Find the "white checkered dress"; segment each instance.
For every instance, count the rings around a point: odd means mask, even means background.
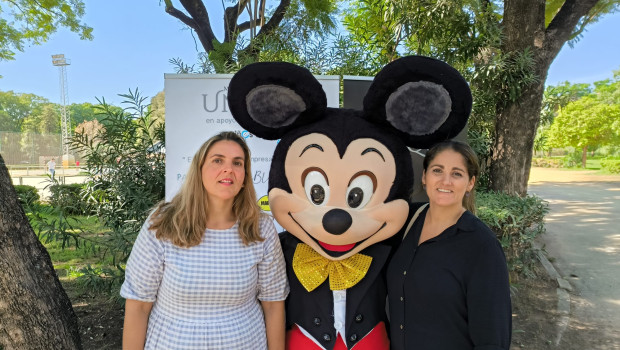
[[[263,314],[259,301],[277,301],[285,299],[289,290],[281,247],[272,219],[264,214],[260,221],[260,231],[265,240],[245,246],[239,237],[237,224],[226,230],[207,230],[200,245],[189,248],[180,248],[167,241],[156,240],[154,231],[148,230],[148,219],[138,236],[127,264],[125,281],[121,289],[121,297],[154,303],[149,320],[145,349],[187,350],[196,349],[267,349]]]

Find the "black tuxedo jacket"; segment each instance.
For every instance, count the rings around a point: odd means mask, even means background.
[[[327,349],[333,349],[337,335],[334,327],[333,304],[333,294],[329,287],[328,280],[309,293],[298,280],[292,268],[292,261],[297,244],[303,243],[288,232],[282,232],[280,236],[287,269],[287,275],[290,286],[290,293],[286,301],[286,321],[288,330],[296,323],[308,332]],[[389,335],[388,322],[386,312],[386,296],[385,267],[391,248],[381,244],[375,244],[360,252],[373,258],[371,265],[365,277],[354,286],[346,290],[346,338],[347,347],[350,348],[358,342],[376,326],[384,321]]]

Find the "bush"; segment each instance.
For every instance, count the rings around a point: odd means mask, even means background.
[[[616,174],[620,174],[620,160],[608,159],[603,159],[605,160],[601,160],[600,165],[601,163],[601,168],[610,172],[611,173]]]
[[[554,168],[558,168],[562,167],[562,161],[558,159],[548,158],[533,158],[532,161],[532,165],[533,167]]]
[[[130,107],[120,109],[106,104],[104,99],[99,107],[100,119],[104,127],[94,135],[76,133],[71,141],[72,148],[82,155],[85,161],[89,179],[84,185],[84,197],[93,208],[91,213],[99,217],[102,223],[109,231],[100,237],[97,243],[104,253],[104,257],[110,257],[112,261],[110,268],[99,267],[82,269],[78,283],[92,289],[109,291],[116,290],[111,294],[118,294],[117,290],[124,277],[123,263],[125,263],[140,229],[154,205],[164,198],[165,172],[165,154],[159,151],[165,144],[165,135],[163,123],[158,123],[151,116],[151,110],[143,104],[146,98],[142,97],[137,90],[121,96],[126,99],[123,103]]]
[[[61,209],[64,214],[84,214],[87,209],[87,206],[85,202],[82,198],[82,184],[54,184],[49,187],[51,193],[50,204],[54,207]]]
[[[509,271],[519,273],[530,274],[532,265],[536,256],[532,246],[534,238],[545,232],[544,219],[549,210],[547,203],[539,197],[535,196],[518,197],[496,192],[482,192],[477,195],[476,201],[477,209],[477,216],[495,232],[506,254]]]
[[[34,186],[24,185],[14,185],[15,189],[17,193],[18,198],[22,206],[37,204],[40,198],[37,190]]]
[[[561,161],[562,167],[567,168],[569,168],[581,166],[582,162],[582,155],[581,151],[575,151],[573,152],[568,154],[563,157]]]

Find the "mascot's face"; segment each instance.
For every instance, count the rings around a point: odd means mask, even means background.
[[[408,56],[390,63],[378,73],[364,98],[364,109],[360,111],[327,107],[326,97],[321,85],[307,69],[288,63],[264,62],[248,65],[235,74],[229,85],[228,100],[231,113],[242,127],[261,138],[280,141],[274,153],[269,178],[269,205],[277,221],[288,231],[326,258],[333,260],[345,259],[376,243],[396,234],[404,225],[409,212],[407,199],[413,186],[413,172],[407,147],[428,148],[436,142],[454,137],[465,126],[471,107],[471,94],[467,83],[456,70],[443,62],[428,57]]]
[[[396,161],[391,151],[377,140],[368,138],[354,140],[350,143],[341,158],[334,142],[325,135],[313,133],[299,138],[292,143],[286,154],[284,165],[285,175],[291,190],[291,193],[279,188],[274,188],[269,193],[270,208],[277,221],[288,231],[328,259],[339,260],[352,256],[370,245],[388,238],[393,235],[404,225],[408,212],[408,204],[403,198],[386,202],[396,176]]]

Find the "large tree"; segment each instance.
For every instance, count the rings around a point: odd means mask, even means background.
[[[15,349],[45,350],[50,349],[80,349],[81,345],[76,316],[73,311],[70,301],[63,289],[55,272],[49,255],[34,233],[19,202],[3,159],[0,154],[0,349],[10,350]]]
[[[568,103],[576,101],[592,92],[590,84],[580,83],[582,84],[572,84],[567,81],[554,86],[547,86],[543,96],[541,116],[534,142],[534,151],[550,152],[551,147],[548,143],[549,130],[555,118]]]
[[[602,14],[618,8],[618,0],[568,0],[564,1],[554,0],[505,0],[502,25],[503,37],[501,47],[502,52],[506,54],[523,52],[527,51],[531,53],[535,63],[533,67],[537,81],[524,87],[516,99],[498,107],[497,111],[491,157],[490,176],[492,189],[522,195],[526,194],[531,165],[533,144],[541,113],[542,100],[547,73],[551,64],[565,43],[581,34],[586,26]]]
[[[594,91],[584,88],[583,84],[571,85],[563,85],[567,90],[564,94],[565,103],[558,103],[562,107],[557,109],[557,114],[547,132],[547,142],[550,147],[563,147],[570,146],[582,151],[582,168],[586,166],[587,150],[593,150],[601,146],[618,144],[620,140],[620,71],[616,71],[614,80],[609,79],[595,82]],[[570,90],[575,97],[571,102],[568,95]],[[551,88],[547,88],[546,97],[548,92]],[[586,92],[591,92],[583,97]]]
[[[280,0],[276,1],[262,0],[227,0],[220,3],[224,6],[223,25],[224,37],[219,39],[215,36],[207,5],[212,8],[221,5],[217,2],[209,2],[201,0],[179,0],[181,8],[175,6],[172,0],[163,0],[166,12],[188,26],[197,37],[207,56],[206,63],[218,73],[226,72],[238,69],[240,65],[257,60],[260,53],[266,42],[271,40],[286,19],[300,30],[296,34],[305,35],[309,32],[324,32],[334,28],[334,23],[331,14],[335,13],[338,0]],[[210,71],[204,68],[200,71]]]
[[[22,124],[30,115],[38,113],[43,105],[49,103],[47,99],[33,94],[15,93],[12,91],[0,91],[0,131],[8,131],[17,132],[21,131]]]
[[[84,3],[80,0],[47,0],[43,1],[29,0],[0,0],[0,34],[0,60],[13,60],[16,51],[23,51],[25,46],[36,45],[46,42],[50,36],[60,28],[66,28],[80,35],[81,39],[92,39],[92,29],[81,22],[81,18],[85,13]]]
[[[551,146],[558,147],[564,147],[569,146],[582,150],[582,167],[586,168],[587,152],[589,148],[595,148],[617,142],[619,131],[613,121],[620,121],[620,105],[616,104],[610,104],[599,101],[595,96],[586,96],[574,102],[569,103],[563,108],[555,119],[549,130],[548,137],[548,141]]]
[[[375,48],[375,52],[385,60],[390,60],[397,54],[419,54],[432,56],[445,60],[462,71],[471,83],[475,98],[474,111],[470,125],[475,130],[484,129],[490,136],[488,160],[489,188],[513,194],[526,195],[534,140],[541,113],[541,105],[548,69],[564,44],[580,38],[586,26],[600,18],[603,14],[616,11],[619,6],[619,0],[507,0],[501,1],[479,0],[430,1],[410,0],[356,0],[344,23],[358,43]]]

